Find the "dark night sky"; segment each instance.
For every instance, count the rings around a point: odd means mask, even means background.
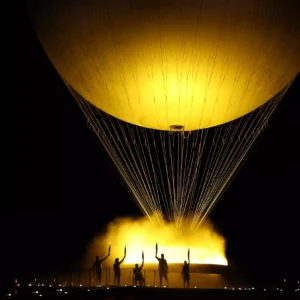
[[[123,187],[114,171],[109,165],[96,139],[86,124],[86,120],[43,51],[29,23],[25,21],[25,81],[24,114],[26,122],[23,132],[25,133],[25,159],[18,172],[24,174],[22,185],[24,193],[16,199],[5,198],[2,203],[1,216],[1,242],[5,257],[3,269],[9,271],[8,276],[41,272],[74,264],[80,257],[86,244],[103,225],[118,215],[140,215],[140,212]],[[272,274],[280,278],[287,275],[292,276],[300,273],[300,246],[296,236],[300,229],[299,212],[299,152],[299,112],[300,76],[298,76],[275,113],[266,132],[244,167],[213,211],[211,217],[218,230],[226,237],[228,258],[243,272],[255,274]]]

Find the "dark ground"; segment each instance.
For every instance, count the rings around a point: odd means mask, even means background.
[[[121,299],[125,300],[150,299],[215,299],[215,300],[222,299],[298,299],[300,292],[290,291],[275,291],[253,290],[249,291],[225,290],[184,289],[147,288],[122,287],[122,288],[99,289],[87,291],[85,288],[81,290],[69,290],[66,294],[64,289],[61,291],[51,290],[53,291],[40,290],[38,294],[34,293],[37,289],[26,289],[26,294],[22,291],[23,296],[19,296],[5,297],[8,299],[36,299],[41,294],[43,295],[43,299],[65,299],[63,300],[72,299],[80,300],[87,299],[97,299],[114,300]]]

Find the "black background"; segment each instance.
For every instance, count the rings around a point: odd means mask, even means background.
[[[16,131],[12,130],[10,135],[16,144],[14,151],[23,162],[14,164],[14,171],[6,178],[12,188],[10,193],[3,195],[1,203],[1,226],[2,270],[7,280],[23,274],[32,275],[45,272],[52,268],[65,268],[78,264],[87,243],[103,226],[117,216],[126,215],[141,215],[138,209],[127,193],[114,171],[109,165],[99,144],[88,127],[83,115],[45,54],[28,20],[28,15],[20,26],[24,33],[25,81],[25,97],[22,97],[22,115],[25,119],[25,124]],[[299,190],[299,104],[300,76],[298,76],[285,96],[273,116],[268,129],[239,174],[210,215],[214,224],[227,240],[227,257],[242,272],[264,280],[280,280],[284,277],[298,279],[300,270],[299,253]],[[24,147],[16,140],[16,135],[25,141]],[[19,174],[23,175],[21,183],[16,180]]]

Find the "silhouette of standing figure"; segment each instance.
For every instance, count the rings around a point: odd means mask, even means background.
[[[161,258],[160,259],[157,255],[158,248],[156,243],[156,254],[155,256],[156,258],[159,262],[159,269],[160,285],[161,288],[162,284],[162,278],[165,278],[168,286],[168,266],[167,262],[164,258],[164,254],[161,254]]]
[[[101,259],[99,259],[99,256],[96,256],[96,259],[94,263],[93,267],[94,271],[96,268],[96,283],[98,283],[98,285],[101,285],[102,271],[102,262],[106,260],[110,254],[110,247],[109,245],[108,255],[105,257]]]
[[[124,260],[126,256],[126,246],[124,249],[124,256],[122,260],[120,262],[118,257],[117,259],[116,257],[115,262],[113,266],[114,272],[115,277],[114,278],[114,284],[118,286],[120,285],[120,281],[121,273],[120,265]]]
[[[142,263],[140,267],[139,268],[138,264],[135,264],[135,268],[133,269],[134,279],[134,284],[137,285],[137,283],[138,283],[143,286],[145,286],[145,280],[142,274],[142,270],[144,263],[144,254],[142,254]]]
[[[181,276],[183,279],[183,285],[184,289],[185,287],[189,288],[190,272],[189,268],[190,266],[190,260],[187,264],[187,261],[184,261],[184,264],[182,269]]]

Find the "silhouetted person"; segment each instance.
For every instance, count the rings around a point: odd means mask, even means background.
[[[120,265],[124,260],[126,256],[126,248],[125,246],[124,255],[124,256],[122,260],[120,262],[118,257],[117,259],[116,257],[115,262],[113,265],[114,273],[115,276],[114,281],[115,285],[119,286],[120,285],[120,281],[121,273]]]
[[[134,279],[134,284],[137,285],[137,283],[138,283],[143,286],[145,286],[145,280],[142,273],[142,269],[144,264],[144,260],[143,260],[141,265],[139,268],[138,264],[135,264],[135,268],[133,269]]]
[[[183,285],[184,289],[185,287],[189,288],[190,272],[189,268],[190,266],[190,260],[187,264],[187,261],[184,261],[184,264],[182,269],[181,276],[183,279]]]
[[[159,269],[160,285],[161,288],[162,284],[162,278],[166,278],[165,279],[168,285],[168,266],[167,262],[164,258],[164,254],[161,254],[161,258],[158,257],[156,253],[156,258],[159,262]]]
[[[105,258],[99,259],[99,256],[96,256],[96,259],[93,266],[93,269],[96,269],[96,277],[97,275],[96,283],[97,281],[99,285],[101,285],[102,269],[102,262],[106,260],[110,254],[110,250],[108,254]]]

